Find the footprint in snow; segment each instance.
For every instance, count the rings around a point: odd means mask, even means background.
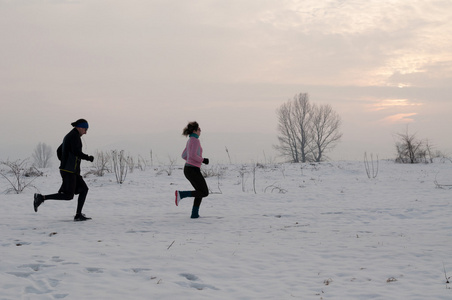
[[[185,287],[189,287],[194,288],[198,290],[203,290],[207,288],[209,288],[215,290],[219,290],[219,289],[211,285],[201,283],[193,282],[195,281],[199,281],[199,279],[196,275],[188,273],[181,273],[180,276],[184,277],[191,282],[187,284],[186,282],[179,282],[178,284]]]
[[[102,273],[104,272],[102,268],[89,267],[85,269],[87,270],[86,271],[89,273]]]
[[[30,268],[34,271],[37,272],[41,270],[42,268],[55,267],[55,265],[39,264],[25,264],[18,267],[21,268]]]
[[[197,281],[199,278],[195,275],[188,273],[181,273],[180,276],[184,277],[188,280],[193,281]]]

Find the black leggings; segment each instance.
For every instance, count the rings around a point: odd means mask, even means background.
[[[184,174],[185,176],[189,181],[195,189],[195,191],[192,191],[192,197],[195,197],[194,201],[193,206],[200,206],[202,199],[203,198],[208,196],[209,192],[208,187],[204,178],[201,172],[200,168],[192,166],[187,166],[187,164],[184,168]]]
[[[58,193],[44,196],[44,200],[71,200],[75,197],[73,196],[79,194],[78,198],[77,214],[81,214],[85,201],[87,194],[89,189],[83,179],[83,177],[78,174],[63,171],[59,171],[63,181]]]

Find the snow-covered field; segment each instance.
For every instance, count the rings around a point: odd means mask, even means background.
[[[191,189],[179,166],[168,176],[164,167],[148,167],[145,171],[133,170],[122,185],[116,183],[115,175],[110,173],[102,177],[88,176],[86,180],[90,189],[84,211],[93,221],[73,222],[77,201],[46,201],[35,214],[32,203],[34,189],[29,189],[21,194],[1,194],[0,227],[0,299],[355,299],[452,299],[452,284],[447,283],[446,277],[452,276],[452,190],[437,187],[435,182],[445,185],[452,184],[452,164],[448,162],[428,164],[404,165],[380,160],[378,177],[369,180],[362,162],[338,162],[315,164],[286,164],[257,166],[254,174],[252,165],[210,165],[206,169],[220,175],[206,178],[212,193],[202,201],[199,219],[190,219],[192,199],[183,199],[179,207],[174,206],[174,189]],[[57,168],[43,170],[45,175],[35,180],[34,184],[42,194],[56,193],[61,182]],[[8,188],[7,182],[1,178],[0,187],[2,191]],[[89,163],[84,162],[83,170],[88,171]]]

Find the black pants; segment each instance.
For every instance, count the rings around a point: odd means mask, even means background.
[[[200,206],[202,199],[203,198],[208,196],[209,192],[208,187],[204,178],[201,172],[200,168],[196,167],[189,166],[185,166],[184,169],[184,174],[185,176],[189,181],[195,189],[195,191],[192,191],[192,197],[195,197],[194,201],[193,206]]]
[[[77,214],[81,214],[85,201],[88,191],[89,190],[82,176],[78,174],[66,172],[60,170],[60,174],[62,178],[62,184],[58,192],[59,193],[44,196],[44,200],[72,200],[74,197],[74,195],[79,195],[78,197]]]

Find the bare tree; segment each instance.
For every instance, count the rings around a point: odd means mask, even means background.
[[[397,157],[396,162],[403,163],[416,163],[420,162],[425,161],[426,155],[426,148],[423,142],[417,139],[415,134],[410,134],[407,129],[406,133],[401,133],[397,134],[400,140],[396,143]]]
[[[309,146],[312,141],[312,126],[313,108],[309,101],[309,96],[305,93],[301,93],[294,96],[293,100],[290,100],[282,105],[277,111],[278,117],[278,127],[280,134],[278,137],[280,144],[274,147],[283,155],[290,158],[292,162],[305,162],[309,160]]]
[[[313,120],[315,108],[309,101],[309,97],[307,93],[300,93],[294,97],[293,104],[293,122],[295,125],[296,133],[296,137],[298,140],[300,157],[302,162],[313,160],[309,157],[310,153],[310,146],[313,140]]]
[[[339,128],[341,124],[341,119],[339,115],[334,111],[330,105],[327,104],[314,107],[314,116],[312,119],[312,129],[313,139],[311,152],[313,153],[314,161],[318,162],[322,161],[323,155],[325,151],[331,149],[335,146],[342,136],[342,133],[339,132]]]
[[[34,163],[37,168],[45,168],[50,167],[51,159],[53,157],[53,153],[52,149],[49,145],[40,142],[36,147],[33,152],[32,156],[34,160]]]
[[[277,110],[278,120],[278,128],[280,135],[278,136],[279,144],[274,147],[283,155],[287,157],[293,162],[321,161],[324,157],[324,153],[334,147],[342,135],[339,131],[341,123],[339,115],[328,105],[317,106],[310,103],[308,94],[304,93],[300,93],[291,100],[285,103]]]
[[[299,154],[298,145],[298,140],[296,137],[296,132],[295,127],[292,123],[291,111],[292,111],[292,102],[287,102],[280,107],[277,111],[278,117],[278,128],[280,135],[278,136],[279,144],[274,147],[284,156],[289,157],[292,162],[300,162]]]

